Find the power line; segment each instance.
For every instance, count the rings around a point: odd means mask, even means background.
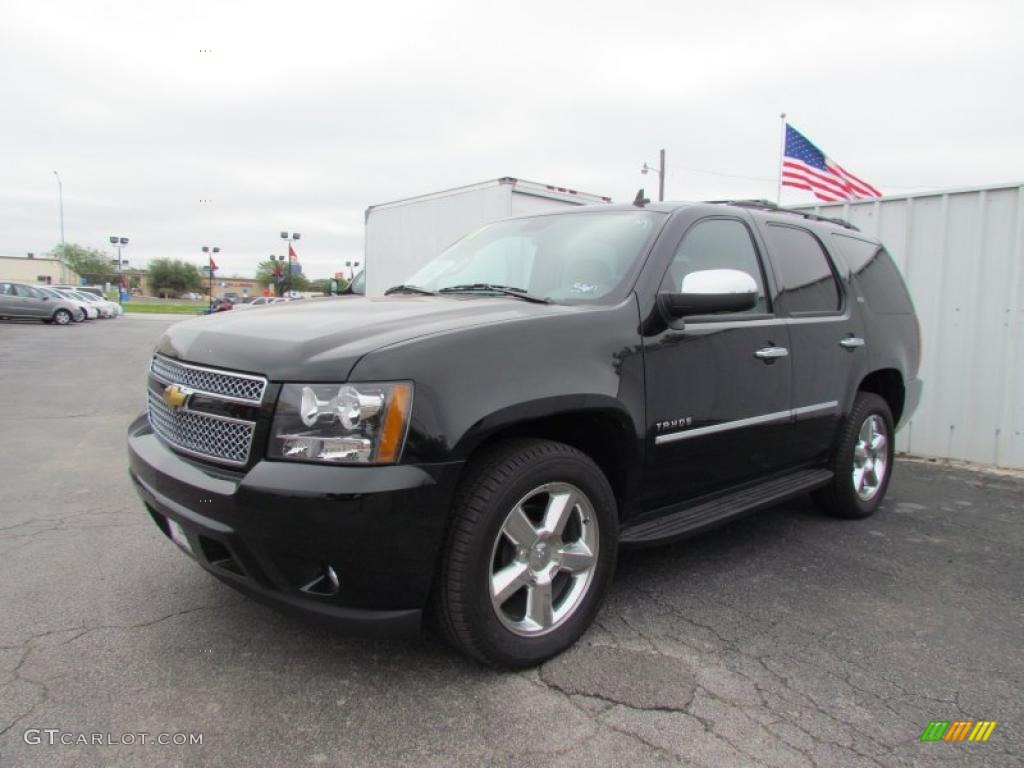
[[[686,171],[722,177],[764,182],[775,182],[777,178],[760,177],[750,176],[714,171],[686,166],[670,165],[666,167],[673,171]],[[936,185],[914,185],[894,184],[883,182],[878,182],[879,186],[886,187],[892,189],[934,189]]]

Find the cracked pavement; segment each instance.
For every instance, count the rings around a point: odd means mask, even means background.
[[[533,671],[507,674],[475,666],[433,639],[378,641],[347,637],[276,613],[237,594],[199,569],[155,528],[128,483],[124,445],[125,427],[143,406],[145,373],[153,343],[171,318],[132,316],[63,328],[0,321],[0,755],[0,766],[176,765],[509,766],[665,765],[684,766],[1018,766],[1024,763],[1024,656],[1024,525],[1024,479],[900,459],[884,508],[867,521],[837,521],[818,515],[808,500],[791,502],[708,534],[661,549],[623,552],[615,583],[596,624],[571,651]],[[25,744],[21,734],[30,727],[76,732],[202,732],[202,746],[57,746]],[[998,720],[988,744],[919,742],[929,720]]]

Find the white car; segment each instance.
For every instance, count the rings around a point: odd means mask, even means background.
[[[101,297],[98,297],[91,293],[83,291],[76,291],[75,293],[85,298],[93,303],[99,310],[102,317],[109,318],[117,317],[119,315],[124,313],[119,304],[113,302]]]
[[[255,307],[266,306],[274,303],[278,300],[273,297],[260,296],[255,298],[251,301],[247,302],[240,302],[234,305],[234,309],[247,309]]]
[[[78,306],[85,314],[88,319],[96,319],[101,315],[99,307],[84,294],[70,289],[64,289],[58,288],[56,290]]]

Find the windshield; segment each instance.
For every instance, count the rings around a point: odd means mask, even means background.
[[[461,286],[469,292],[486,292],[485,284],[525,291],[534,296],[558,302],[594,301],[616,293],[630,275],[663,218],[662,214],[646,211],[622,211],[546,215],[500,221],[481,228],[459,240],[411,276],[404,284],[432,291]]]

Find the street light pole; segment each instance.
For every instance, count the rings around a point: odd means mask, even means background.
[[[649,166],[645,161],[641,169],[641,174],[645,175],[649,172],[657,173],[659,178],[659,202],[664,200],[665,165],[665,149],[661,149],[659,153],[660,162],[658,169]]]
[[[65,246],[64,224],[63,209],[62,182],[58,172],[58,171],[54,170],[53,172],[57,179],[59,190],[59,201],[60,221],[61,241],[61,245]]]
[[[288,276],[286,284],[287,286],[287,292],[291,293],[292,281],[292,262],[291,255],[292,251],[291,242],[299,240],[301,236],[300,233],[295,232],[291,233],[285,231],[281,231],[280,236],[288,245],[288,251],[287,255],[288,261]]]
[[[122,248],[127,246],[130,238],[117,236],[109,236],[109,242],[117,248],[118,256],[117,262],[118,268],[118,296],[119,304],[123,304],[123,286],[124,288],[122,273]]]
[[[208,280],[209,306],[212,313],[213,307],[213,277],[214,269],[213,254],[219,253],[220,248],[216,246],[202,246],[201,251],[207,254],[208,262]]]

